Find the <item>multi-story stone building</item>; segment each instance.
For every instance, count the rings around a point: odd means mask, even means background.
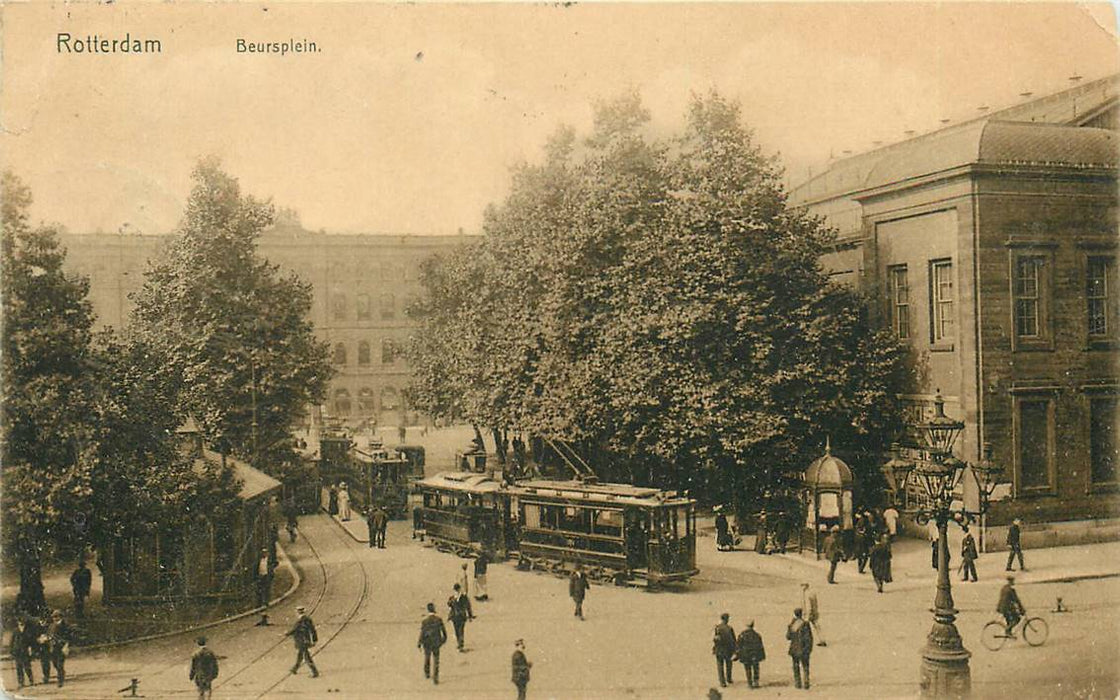
[[[1120,534],[1117,458],[1118,350],[1120,343],[1117,267],[1118,76],[1112,76],[843,160],[791,191],[791,201],[823,216],[839,233],[837,247],[824,261],[835,276],[874,293],[882,321],[911,346],[919,369],[919,387],[904,398],[917,418],[940,389],[948,412],[966,424],[955,451],[966,460],[980,460],[984,442],[993,447],[993,461],[1004,466],[1004,479],[988,522],[999,527],[1015,516],[1048,526],[1028,528],[1025,538],[1051,542],[1112,538]],[[974,497],[973,481],[965,478],[966,500]]]
[[[293,271],[313,286],[312,320],[319,336],[329,343],[336,372],[324,407],[327,413],[353,423],[369,420],[382,425],[412,424],[418,419],[404,404],[403,391],[408,383],[409,371],[403,352],[415,323],[406,316],[406,307],[420,292],[420,265],[427,257],[462,244],[468,236],[374,235],[345,235],[308,232],[289,218],[283,218],[260,238],[260,254],[285,270]],[[68,251],[67,267],[91,278],[90,298],[100,326],[119,326],[126,321],[131,309],[130,294],[140,289],[148,262],[168,242],[168,235],[97,234],[66,234],[61,241]]]

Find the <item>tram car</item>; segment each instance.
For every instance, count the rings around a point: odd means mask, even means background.
[[[420,480],[416,485],[423,501],[414,511],[414,533],[423,541],[429,541],[439,549],[465,555],[485,550],[499,557],[508,556],[510,543],[507,534],[511,532],[509,494],[500,482],[485,474],[466,472],[447,472]]]
[[[568,480],[529,479],[507,486],[484,474],[457,472],[438,475],[418,482],[425,504],[414,513],[414,527],[419,535],[431,539],[439,548],[464,554],[485,548],[500,556],[517,556],[521,568],[561,572],[578,562],[591,578],[619,583],[642,582],[652,587],[675,582],[686,582],[697,573],[695,501],[674,492],[624,484],[600,483],[593,479]]]
[[[365,512],[371,505],[383,507],[391,518],[405,518],[408,511],[408,497],[415,480],[413,462],[397,451],[385,448],[377,438],[370,439],[366,447],[360,448],[345,434],[339,432],[321,437],[320,458],[320,476],[326,484],[346,483],[354,507]]]

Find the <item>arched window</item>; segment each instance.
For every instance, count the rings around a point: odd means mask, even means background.
[[[359,390],[357,401],[359,412],[364,415],[371,415],[375,410],[375,399],[373,390],[368,387],[364,387]]]
[[[346,320],[346,311],[347,301],[345,295],[341,293],[334,293],[332,301],[332,306],[333,316],[335,320]]]
[[[394,295],[390,294],[385,294],[381,296],[381,318],[384,320],[390,320],[395,318],[396,314],[395,302],[396,302]]]
[[[356,296],[356,308],[357,318],[360,320],[369,320],[371,316],[371,312],[369,296],[363,293]]]
[[[345,344],[340,342],[335,345],[333,353],[333,364],[343,366],[347,364],[347,353]]]
[[[394,410],[399,408],[399,393],[394,387],[386,386],[381,390],[381,409],[384,411]]]
[[[381,360],[382,364],[391,364],[396,361],[398,353],[398,349],[396,344],[393,339],[387,338],[382,340],[381,347]]]
[[[358,356],[357,363],[362,366],[370,364],[370,346],[369,342],[364,340],[359,342],[358,347]]]
[[[349,416],[351,409],[351,400],[349,391],[344,388],[336,390],[334,395],[335,413],[338,416]]]

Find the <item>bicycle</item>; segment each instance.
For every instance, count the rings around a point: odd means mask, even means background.
[[[1016,637],[1007,633],[1006,623],[1002,620],[993,620],[985,625],[982,630],[981,639],[983,645],[990,651],[998,651],[1003,647],[1007,640]],[[1039,646],[1047,640],[1049,632],[1048,623],[1040,617],[1026,617],[1019,626],[1023,638],[1030,646],[1035,647]]]

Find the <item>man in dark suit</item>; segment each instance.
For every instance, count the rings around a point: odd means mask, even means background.
[[[1009,528],[1006,542],[1009,548],[1009,553],[1006,566],[1006,571],[1012,571],[1013,561],[1018,556],[1020,570],[1026,571],[1021,545],[1021,519],[1015,518]]]
[[[829,584],[835,584],[835,571],[842,557],[842,549],[839,537],[839,526],[833,526],[824,543],[824,552],[830,564],[827,580]]]
[[[719,624],[715,626],[713,634],[713,653],[716,657],[719,685],[723,687],[732,682],[733,657],[736,649],[736,636],[734,630],[729,624],[729,613],[723,613]]]
[[[79,558],[78,568],[72,574],[70,578],[74,600],[75,615],[79,618],[84,618],[84,608],[85,600],[90,594],[92,579],[91,571],[86,566],[84,557]]]
[[[1014,587],[1014,576],[1007,576],[1007,582],[1002,588],[1000,592],[996,610],[1004,617],[1006,625],[1006,634],[1014,637],[1014,629],[1025,614],[1025,609],[1020,600]]]
[[[465,651],[465,626],[468,620],[473,620],[474,616],[469,597],[462,589],[461,585],[457,583],[453,585],[453,595],[448,599],[449,619],[453,625],[457,641],[457,647],[460,652]]]
[[[65,680],[65,660],[69,653],[69,648],[72,636],[72,631],[69,625],[63,618],[61,610],[53,610],[52,618],[46,632],[47,640],[46,647],[50,662],[54,667],[57,677],[57,687],[63,687]]]
[[[759,663],[765,659],[765,651],[762,638],[754,628],[754,621],[749,621],[746,627],[739,635],[736,645],[736,654],[739,660],[743,665],[749,688],[759,688]]]
[[[218,657],[206,646],[207,639],[203,636],[197,639],[198,648],[192,657],[189,677],[196,685],[199,695],[199,700],[209,700],[212,692],[212,683],[219,673]]]
[[[963,528],[964,536],[961,547],[962,563],[962,581],[967,581],[971,578],[971,582],[976,582],[978,579],[975,561],[978,557],[978,551],[975,539],[968,529],[967,524]]]
[[[37,628],[22,615],[18,619],[15,628],[12,632],[9,645],[9,650],[16,666],[18,687],[23,688],[25,684],[25,676],[27,685],[34,685],[31,662],[32,653],[37,644]]]
[[[802,608],[795,608],[794,617],[788,627],[786,636],[790,643],[789,648],[789,654],[792,660],[795,687],[808,690],[810,686],[809,666],[810,668],[810,657],[813,647],[813,639],[810,625],[802,619]]]
[[[434,684],[439,684],[439,661],[440,649],[447,640],[446,628],[443,621],[435,612],[435,606],[430,602],[427,606],[427,613],[422,620],[417,648],[422,648],[424,653],[424,673],[426,678],[431,678]]]
[[[582,566],[577,564],[569,579],[569,593],[575,604],[575,610],[574,615],[584,620],[582,607],[587,591],[590,586],[588,579],[582,569]]]
[[[527,691],[527,686],[530,679],[530,670],[532,663],[528,661],[525,652],[525,645],[523,639],[518,639],[515,643],[515,650],[511,658],[512,672],[512,681],[518,689],[518,700],[525,700]]]

